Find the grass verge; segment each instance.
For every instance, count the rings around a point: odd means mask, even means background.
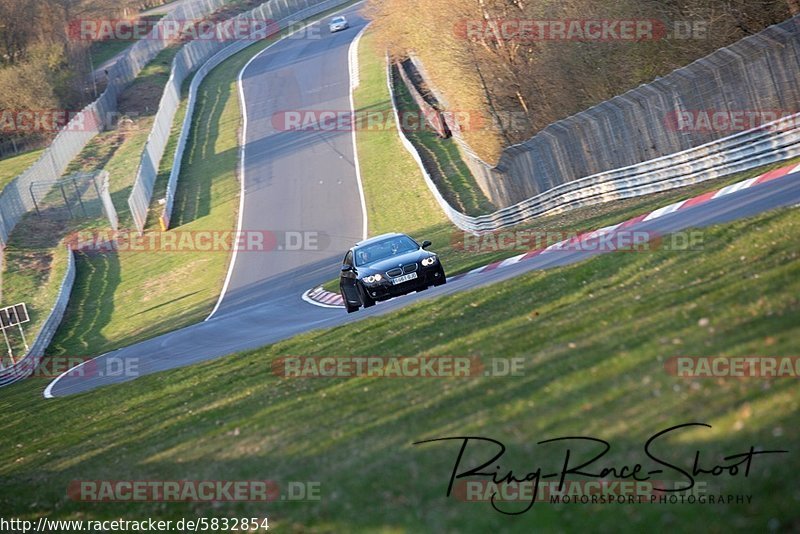
[[[414,128],[404,128],[407,137],[416,148],[429,174],[444,198],[456,209],[468,215],[475,216],[492,212],[496,208],[481,190],[463,159],[453,138],[443,139],[429,128],[418,127]],[[420,117],[422,113],[397,71],[397,67],[392,67],[394,71],[393,76],[393,90],[397,100],[398,111],[401,117]]]
[[[6,158],[0,160],[0,190],[12,180],[32,165],[41,155],[44,150],[34,150]]]
[[[102,64],[111,59],[131,46],[132,46],[133,42],[119,39],[107,39],[109,40],[96,41],[91,44],[89,51],[91,58],[92,64],[95,68],[99,68]]]
[[[65,318],[48,352],[52,354],[86,355],[97,354],[200,321],[209,313],[219,293],[228,261],[227,253],[186,252],[178,254],[149,251],[112,254],[80,254],[78,275]],[[235,173],[240,109],[234,81],[236,73],[254,51],[249,49],[211,72],[201,85],[177,190],[173,229],[188,232],[202,230],[226,231],[234,229],[239,189]],[[163,193],[179,128],[175,127],[160,170],[154,200]],[[156,207],[148,219],[150,230],[157,229]],[[176,117],[179,122],[185,112],[185,102]],[[127,207],[128,189],[124,201]]]
[[[313,532],[376,531],[380,532],[523,530],[616,532],[622,522],[635,530],[653,527],[686,530],[702,522],[710,532],[796,529],[796,504],[790,497],[800,463],[798,454],[755,457],[749,476],[698,476],[708,494],[747,494],[753,501],[727,504],[535,504],[533,510],[516,517],[500,515],[486,502],[462,502],[444,494],[459,447],[455,442],[414,446],[415,441],[453,435],[487,436],[504,442],[509,449],[501,465],[521,475],[537,468],[558,470],[564,454],[534,444],[539,440],[568,435],[594,436],[613,443],[602,466],[642,463],[647,470],[656,467],[643,453],[644,442],[653,434],[672,425],[696,421],[712,425],[711,429],[683,431],[664,439],[658,455],[688,470],[698,449],[709,465],[751,446],[792,450],[800,440],[797,379],[684,379],[665,373],[664,359],[679,355],[707,356],[794,355],[800,333],[800,211],[786,209],[706,230],[705,250],[604,255],[572,266],[528,274],[501,284],[412,305],[395,313],[320,332],[313,332],[258,350],[55,401],[42,402],[31,380],[5,389],[0,406],[4,412],[0,442],[0,505],[10,514],[34,521],[37,516],[78,519],[268,516],[273,527]],[[80,503],[64,496],[71,480],[275,480],[284,491],[290,480],[319,482],[321,500],[269,503]],[[289,355],[353,355],[410,356],[423,354],[523,360],[521,376],[435,379],[289,379],[276,377],[270,368],[276,358]],[[661,479],[683,481],[684,477],[667,468]],[[520,510],[525,504],[508,502],[505,510]]]
[[[3,301],[28,302],[32,320],[25,333],[30,340],[37,333],[50,310],[60,287],[65,267],[66,255],[61,242],[65,236],[74,231],[106,228],[108,224],[98,208],[81,219],[70,219],[58,201],[58,192],[53,190],[41,200],[43,217],[34,212],[27,213],[14,229],[8,247],[4,250]],[[125,226],[131,219],[127,204],[141,150],[149,133],[160,95],[168,78],[172,59],[177,52],[177,47],[172,47],[163,51],[141,71],[140,75],[120,97],[119,110],[126,119],[120,121],[115,128],[102,132],[93,138],[67,168],[65,175],[75,172],[93,172],[105,169],[109,172],[111,197],[119,213],[121,225]],[[75,290],[79,288],[87,273],[97,271],[92,261],[98,259],[79,254],[76,259],[77,274]],[[107,275],[101,281],[103,289],[113,286],[114,274],[109,270],[114,262],[104,258]],[[23,354],[22,345],[12,336],[16,353]],[[69,311],[64,321],[69,321]]]
[[[199,250],[194,252],[170,253],[158,252],[90,255],[82,257],[74,291],[66,316],[48,352],[54,355],[94,355],[150,338],[203,320],[210,312],[219,296],[229,262],[229,255],[225,251],[209,252]],[[184,153],[171,224],[173,230],[188,232],[208,230],[224,232],[235,228],[240,189],[236,174],[238,159],[238,134],[241,118],[236,81],[238,73],[247,61],[286,32],[272,39],[257,43],[222,63],[206,77],[200,87],[192,121],[191,133]],[[154,199],[158,199],[166,184],[179,128],[174,127],[155,189]],[[156,219],[161,206],[152,210],[148,220],[151,229],[158,226]],[[183,118],[186,106],[181,106],[175,124]]]
[[[791,494],[800,460],[795,453],[781,458],[757,457],[749,476],[706,478],[709,493],[752,494],[752,503],[722,505],[537,505],[525,515],[510,518],[492,511],[488,503],[464,503],[444,495],[457,450],[454,446],[412,446],[412,441],[468,433],[502,440],[510,448],[503,465],[521,474],[555,459],[534,445],[538,440],[565,435],[591,435],[613,442],[603,466],[643,461],[642,444],[653,433],[674,424],[702,420],[714,428],[678,434],[665,441],[670,459],[688,468],[697,449],[712,460],[748,449],[749,445],[792,449],[800,440],[796,379],[759,380],[679,379],[664,372],[664,359],[677,355],[796,355],[800,321],[800,264],[798,260],[800,217],[796,209],[786,209],[706,230],[704,250],[605,255],[573,266],[529,274],[501,284],[414,305],[390,315],[303,336],[237,356],[156,375],[74,397],[44,403],[39,395],[45,381],[29,380],[3,389],[0,443],[0,506],[15,517],[87,519],[269,516],[272,527],[309,531],[404,531],[569,530],[618,531],[619,526],[687,530],[701,523],[711,532],[738,530],[795,530],[798,525]],[[523,376],[409,380],[371,378],[298,380],[276,378],[270,366],[278,356],[349,355],[466,355],[492,359],[523,358]],[[319,482],[322,500],[264,503],[77,503],[65,495],[71,480],[276,480],[283,490],[290,481]],[[410,183],[393,197],[413,199],[412,208],[391,206],[419,224],[447,224],[423,188]],[[369,221],[377,233],[397,222],[383,211]],[[370,168],[381,171],[380,160],[367,158],[361,169]],[[381,200],[368,192],[369,210],[379,210]],[[380,181],[365,175],[365,188],[380,188]],[[374,138],[378,148],[393,149],[392,141]],[[391,168],[403,177],[403,161]]]

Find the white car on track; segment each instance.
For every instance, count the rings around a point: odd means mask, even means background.
[[[329,28],[331,33],[333,33],[344,30],[349,28],[349,23],[345,16],[337,16],[332,18],[329,24]]]

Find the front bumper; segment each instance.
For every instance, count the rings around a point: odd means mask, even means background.
[[[410,293],[425,288],[443,280],[445,276],[443,269],[439,264],[428,267],[423,267],[417,271],[418,277],[412,280],[395,285],[389,279],[385,278],[378,283],[370,284],[364,284],[364,288],[370,297],[377,301],[384,300]]]

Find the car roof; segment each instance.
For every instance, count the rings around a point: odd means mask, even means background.
[[[364,240],[357,243],[354,248],[375,243],[391,237],[399,237],[401,236],[406,237],[410,237],[405,234],[401,233],[391,232],[393,233],[387,233]]]
[[[336,16],[331,19],[333,21],[341,20],[345,20],[347,19],[343,16]]]

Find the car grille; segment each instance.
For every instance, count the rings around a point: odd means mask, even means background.
[[[390,269],[385,273],[389,276],[393,278],[399,276],[403,274],[407,274],[418,270],[418,263],[413,263],[399,267]]]

